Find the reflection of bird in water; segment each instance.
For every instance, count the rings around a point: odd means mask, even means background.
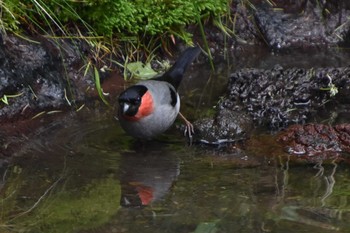
[[[166,194],[167,194],[180,172],[179,167],[179,162],[176,156],[172,155],[167,155],[162,151],[149,151],[147,154],[146,150],[144,153],[128,153],[123,155],[120,167],[121,175],[120,179],[121,185],[121,206],[126,207],[139,207],[146,206],[157,200],[161,199]]]

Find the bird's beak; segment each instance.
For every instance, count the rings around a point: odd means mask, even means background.
[[[123,113],[126,113],[128,110],[130,106],[128,103],[124,103],[123,106]]]

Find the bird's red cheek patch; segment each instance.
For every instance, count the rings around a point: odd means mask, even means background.
[[[147,91],[142,97],[140,106],[139,107],[138,112],[133,116],[124,116],[125,119],[131,121],[137,121],[151,114],[154,110],[154,108],[153,99],[149,91]]]
[[[153,111],[154,110],[153,99],[149,91],[147,91],[143,96],[141,102],[139,109],[139,110],[135,116],[142,118],[143,117],[150,115]]]

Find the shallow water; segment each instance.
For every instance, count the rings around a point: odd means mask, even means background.
[[[197,145],[189,147],[180,133],[174,127],[157,140],[145,144],[135,141],[124,133],[114,119],[112,111],[102,108],[101,112],[87,108],[77,113],[63,114],[54,119],[43,119],[42,126],[28,136],[19,137],[23,142],[15,153],[13,161],[7,166],[2,166],[1,197],[1,219],[0,232],[104,232],[188,232],[202,233],[225,232],[319,232],[348,232],[350,228],[350,199],[350,173],[348,164],[339,164],[334,161],[316,164],[302,163],[294,161],[274,144],[273,135],[259,134],[254,135],[255,141],[248,150],[222,150],[218,148],[208,148]],[[192,114],[193,119],[211,111],[210,106],[214,105],[222,92],[225,75],[236,67],[225,66],[219,74],[213,75],[214,84],[202,79],[204,73],[210,73],[210,68],[206,67],[202,68],[202,73],[193,72],[189,82],[184,82],[181,92],[189,96],[183,102],[184,111]],[[261,60],[265,65],[276,58],[272,58]]]

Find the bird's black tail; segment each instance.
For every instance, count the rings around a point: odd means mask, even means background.
[[[177,60],[173,66],[161,76],[155,79],[157,80],[169,82],[171,84],[177,89],[179,86],[182,80],[184,74],[189,64],[191,64],[196,57],[198,56],[201,51],[202,50],[198,47],[190,47],[185,50]]]

